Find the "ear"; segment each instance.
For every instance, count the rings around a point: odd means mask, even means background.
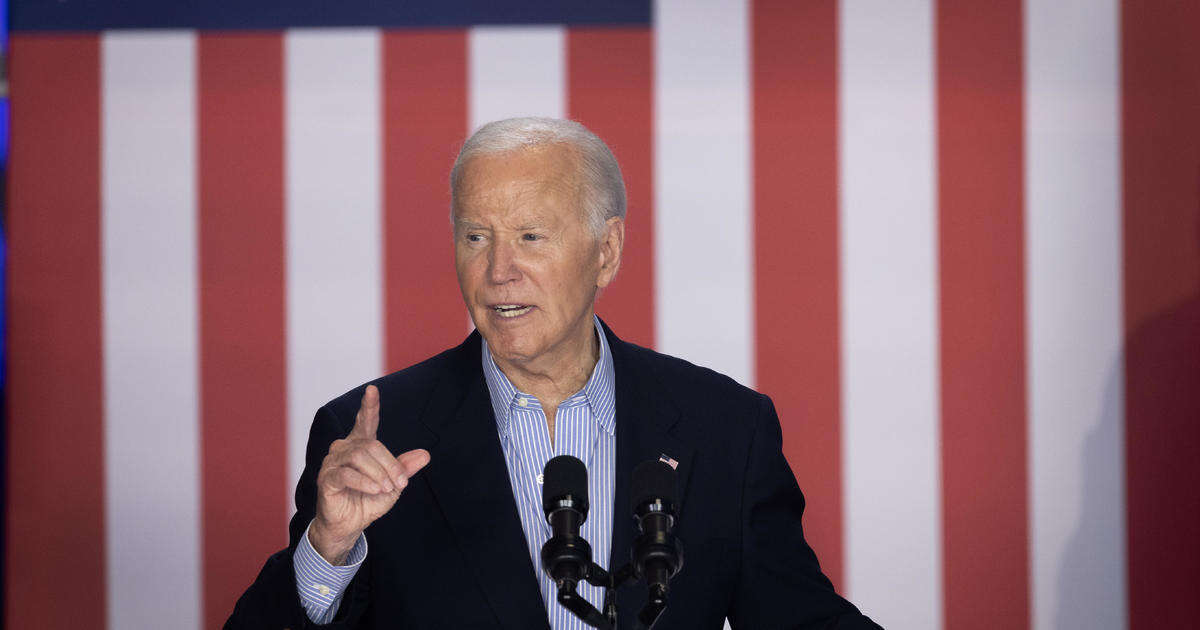
[[[625,221],[617,216],[607,219],[599,244],[600,268],[596,286],[603,288],[612,282],[620,266],[625,232]]]

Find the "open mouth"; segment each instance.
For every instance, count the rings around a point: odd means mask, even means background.
[[[514,304],[500,304],[492,307],[494,311],[502,317],[507,318],[511,318],[518,317],[525,314],[531,310],[533,306]]]

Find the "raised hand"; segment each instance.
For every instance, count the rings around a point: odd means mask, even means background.
[[[430,454],[425,449],[415,449],[394,457],[376,437],[380,421],[380,394],[375,386],[367,385],[354,426],[347,437],[333,442],[317,476],[317,498],[316,515],[309,531],[309,540],[315,550],[331,564],[342,564],[358,537],[365,528],[392,508],[411,477],[430,461]]]

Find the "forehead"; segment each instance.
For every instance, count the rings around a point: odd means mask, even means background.
[[[505,215],[565,211],[579,212],[581,191],[578,163],[574,150],[567,145],[556,144],[538,146],[507,152],[481,155],[471,158],[462,165],[455,195],[456,216],[462,218],[500,213]]]

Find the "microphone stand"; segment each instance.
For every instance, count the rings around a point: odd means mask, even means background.
[[[610,573],[594,562],[589,562],[584,572],[583,579],[592,585],[605,588],[604,609],[603,614],[577,592],[577,581],[569,579],[560,580],[556,600],[585,623],[601,630],[617,630],[617,612],[615,600],[615,590],[626,583],[636,579],[632,563],[628,563],[614,573]],[[649,609],[653,607],[654,597],[652,592],[650,601],[639,616],[639,620],[643,623]],[[652,624],[665,605],[664,599],[662,604],[657,606],[649,619]]]
[[[557,601],[585,623],[601,630],[617,630],[618,619],[614,593],[620,587],[639,578],[633,563],[627,563],[614,573],[610,573],[590,559],[583,572],[582,579],[592,585],[606,588],[602,613],[577,592],[577,580],[568,578],[558,581]],[[635,630],[646,630],[652,626],[666,606],[667,588],[661,585],[651,585],[647,602],[639,613]],[[673,537],[669,544],[673,546],[677,544]]]

